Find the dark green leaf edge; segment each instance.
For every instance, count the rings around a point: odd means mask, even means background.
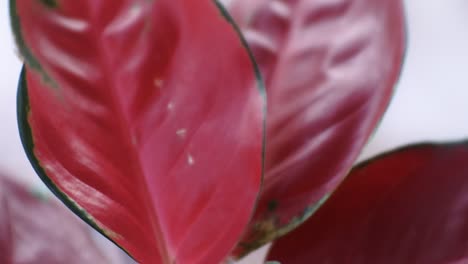
[[[239,27],[234,20],[225,7],[217,0],[212,0],[218,8],[222,16],[234,29],[236,33],[239,37],[242,45],[246,50],[251,61],[254,69],[257,84],[257,88],[263,100],[263,127],[262,150],[262,184],[264,178],[266,149],[266,128],[267,106],[267,98],[266,87],[258,65],[254,56],[248,44]]]
[[[101,228],[91,216],[81,207],[57,187],[47,175],[34,154],[34,143],[32,135],[32,131],[28,119],[30,109],[26,77],[26,67],[24,64],[20,74],[17,90],[17,120],[21,142],[28,158],[33,168],[40,178],[56,197],[60,199],[69,209],[81,219],[113,243],[128,255],[135,260],[135,258],[121,246],[112,239],[112,232]],[[239,28],[225,8],[216,0],[212,0],[219,10],[223,17],[233,28],[240,39],[242,45],[246,50],[253,66],[257,84],[257,88],[263,100],[263,118],[262,149],[261,182],[263,183],[265,156],[266,134],[266,120],[267,108],[266,90],[259,68],[249,47]],[[45,82],[55,87],[55,82],[43,71],[42,67],[37,60],[26,46],[21,33],[19,18],[16,11],[16,0],[10,0],[10,9],[11,25],[13,29],[16,41],[20,51],[29,67],[39,72]],[[258,196],[256,203],[258,203]]]
[[[36,173],[52,193],[58,198],[75,214],[85,222],[109,240],[126,253],[133,258],[126,250],[110,238],[112,233],[101,228],[87,212],[58,188],[46,174],[39,161],[34,154],[34,144],[31,127],[30,128],[28,119],[30,112],[29,98],[28,96],[26,76],[26,68],[24,64],[20,74],[17,95],[17,119],[20,138],[27,157]]]
[[[254,233],[254,237],[261,238],[256,240],[244,242],[239,243],[238,247],[242,249],[237,255],[233,257],[237,260],[241,259],[249,254],[255,250],[285,235],[293,230],[299,226],[304,222],[318,210],[328,199],[331,193],[327,193],[319,201],[314,204],[308,206],[299,214],[291,219],[288,223],[284,225],[280,225],[279,222],[278,217],[274,216],[270,217],[263,221],[256,223],[253,227]]]
[[[217,0],[212,0],[218,8],[222,17],[232,26],[239,37],[242,45],[246,50],[251,61],[256,76],[257,88],[263,100],[263,122],[262,145],[262,149],[261,182],[261,186],[263,186],[263,183],[265,171],[266,143],[266,132],[267,126],[266,122],[267,116],[267,94],[265,84],[258,65],[254,56],[248,44],[239,27],[234,20],[225,7]],[[257,197],[254,209],[251,214],[252,219],[258,206],[260,195],[257,195]],[[247,226],[244,232],[239,239],[241,239],[249,230]],[[235,244],[234,248],[238,246]],[[259,193],[261,193],[261,188]]]
[[[27,46],[24,40],[21,29],[21,25],[19,16],[17,12],[16,4],[16,0],[9,0],[9,8],[10,22],[16,44],[18,48],[19,52],[23,59],[28,65],[32,69],[41,74],[42,80],[53,88],[57,88],[57,85],[50,76],[46,73],[41,65]]]
[[[445,141],[426,141],[400,146],[390,150],[385,151],[366,160],[359,163],[354,167],[350,173],[350,175],[353,171],[362,169],[366,167],[372,163],[385,158],[389,156],[396,155],[402,152],[408,151],[413,149],[426,148],[449,148],[459,146],[464,146],[468,147],[468,139],[459,139],[461,140]]]
[[[45,6],[49,8],[56,8],[58,7],[58,3],[57,0],[40,0],[41,3]]]

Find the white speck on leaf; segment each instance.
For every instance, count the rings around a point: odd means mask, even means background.
[[[167,106],[168,111],[169,110],[173,110],[174,108],[174,104],[171,102],[169,102]]]
[[[193,166],[195,162],[192,156],[189,154],[187,158],[187,163],[191,166]]]
[[[187,130],[185,129],[180,129],[176,131],[177,136],[182,137],[180,138],[184,138],[186,136]]]

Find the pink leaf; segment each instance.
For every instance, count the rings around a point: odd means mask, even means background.
[[[68,263],[72,264],[95,263],[110,263],[94,242],[89,229],[62,205],[45,198],[41,198],[27,190],[21,185],[1,175],[0,176],[0,263],[5,264],[59,264]]]
[[[270,0],[234,0],[232,9],[251,48],[265,79],[268,96],[267,141],[266,152],[266,172],[259,204],[249,231],[234,254],[242,255],[288,232],[310,216],[345,177],[382,116],[388,104],[401,68],[405,46],[404,16],[402,2],[398,0],[377,1],[371,0]]]

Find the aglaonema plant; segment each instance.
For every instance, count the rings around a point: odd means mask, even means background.
[[[467,253],[464,236],[466,203],[464,197],[467,169],[463,162],[468,156],[464,142],[447,145],[417,145],[393,152],[351,168],[381,118],[389,102],[402,65],[405,47],[404,11],[402,1],[345,0],[341,1],[291,0],[234,0],[227,9],[217,2],[209,0],[149,0],[80,1],[10,0],[13,31],[25,63],[18,87],[18,118],[21,137],[31,163],[45,184],[75,213],[140,263],[183,264],[215,264],[242,257],[266,243],[275,242],[267,259],[284,263],[449,263],[462,261]]]

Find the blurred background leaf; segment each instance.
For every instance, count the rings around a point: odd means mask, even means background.
[[[91,232],[85,224],[60,203],[20,184],[0,173],[0,260],[2,264],[38,264],[42,263],[55,264],[69,263],[74,264],[93,263],[112,264],[111,260],[93,240]]]

